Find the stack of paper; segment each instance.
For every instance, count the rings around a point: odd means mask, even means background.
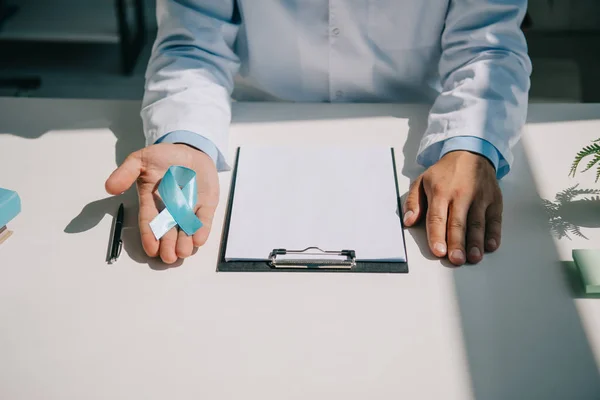
[[[225,257],[226,261],[249,260],[267,260],[273,249],[301,250],[312,246],[331,251],[355,250],[357,261],[378,261],[405,262],[406,258],[393,159],[391,148],[338,148],[304,149],[289,147],[272,147],[250,148],[240,148],[234,195]]]
[[[0,244],[4,242],[12,233],[12,231],[8,230],[6,226],[2,226],[4,227],[0,227]]]

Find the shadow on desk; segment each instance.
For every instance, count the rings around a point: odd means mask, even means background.
[[[548,218],[539,194],[532,190],[536,186],[526,154],[520,144],[514,150],[515,159],[511,173],[501,183],[504,199],[504,213],[502,246],[496,253],[488,255],[479,265],[461,267],[454,271],[454,280],[474,396],[478,399],[600,399],[600,384],[599,369],[573,299],[581,296],[574,289],[572,275],[567,274],[559,256],[550,231],[542,228],[548,226]],[[528,123],[537,123],[599,119],[595,108],[588,106],[552,106],[530,107]]]
[[[600,380],[596,363],[573,300],[574,295],[566,278],[550,233],[532,235],[515,215],[530,215],[536,226],[545,226],[547,219],[540,198],[531,188],[535,186],[525,153],[517,146],[513,171],[502,183],[505,202],[503,245],[498,252],[487,256],[480,265],[457,268],[453,272],[457,300],[474,397],[478,399],[591,399],[600,397]],[[98,127],[111,129],[117,138],[115,153],[116,163],[120,164],[128,153],[143,146],[138,103],[116,102],[90,102],[80,109],[76,102],[56,103],[52,100],[29,113],[52,114],[42,126],[35,119],[7,129],[9,133],[32,139],[52,130]],[[410,130],[403,151],[406,162],[400,173],[412,180],[423,170],[414,162],[420,140],[425,129],[427,112],[423,107],[366,106],[330,107],[326,105],[316,108],[301,103],[292,108],[281,104],[261,108],[250,104],[235,104],[233,123],[251,123],[299,120],[391,116],[408,119]],[[83,206],[82,210],[64,230],[73,234],[93,228],[107,214],[114,216],[121,200],[128,206],[128,218],[135,218],[135,191],[129,191],[120,198],[105,198]],[[135,219],[126,221],[124,248],[132,259],[156,269],[164,268],[158,260],[150,260],[143,254]],[[533,113],[529,121],[542,122],[599,118],[584,107],[572,113],[562,111],[558,105],[555,112]],[[426,258],[431,256],[426,244],[424,229],[410,230]],[[113,115],[113,120],[105,120],[107,115]]]
[[[589,240],[581,230],[582,227],[591,228],[600,228],[600,195],[600,189],[590,188],[579,188],[578,184],[557,193],[554,200],[542,199],[544,207],[547,214],[549,226],[552,233],[558,240],[565,238],[569,239],[574,236]]]
[[[138,102],[122,101],[47,99],[10,98],[12,99],[0,99],[0,108],[5,115],[18,115],[39,116],[39,118],[16,118],[0,122],[0,135],[7,134],[29,139],[35,139],[54,132],[80,134],[84,131],[94,132],[98,130],[110,129],[116,137],[115,158],[116,164],[120,165],[130,153],[145,146],[141,120],[139,119],[140,106]]]
[[[480,265],[459,268],[455,272],[455,284],[475,398],[494,399],[522,398],[527,399],[591,399],[600,397],[600,380],[597,365],[573,300],[578,294],[573,291],[573,280],[566,274],[549,230],[546,234],[540,234],[541,227],[547,226],[547,217],[539,196],[530,187],[536,187],[524,151],[519,145],[515,150],[515,164],[513,174],[518,173],[519,177],[509,175],[502,183],[505,207],[502,246],[496,254],[488,255]],[[526,223],[517,216],[528,216]],[[529,224],[535,228],[534,235],[528,228]]]
[[[140,103],[130,101],[114,101],[45,99],[23,99],[11,99],[5,102],[0,101],[4,113],[19,115],[25,108],[29,115],[42,115],[44,118],[25,118],[18,120],[12,120],[13,125],[2,123],[0,134],[10,134],[29,139],[36,139],[46,134],[72,132],[75,136],[83,131],[110,130],[115,136],[117,140],[115,147],[115,165],[120,165],[129,154],[144,147],[145,141],[139,116]],[[124,203],[126,210],[126,219],[123,234],[123,250],[136,262],[149,265],[153,270],[164,270],[168,268],[165,264],[146,255],[141,245],[137,219],[138,202],[135,187],[120,196],[103,198],[82,206],[81,210],[65,228],[64,233],[76,234],[96,227],[105,216],[110,215],[114,220],[120,203]],[[182,264],[181,260],[170,266],[177,266]],[[109,236],[107,231],[107,248]]]
[[[160,259],[147,256],[141,244],[140,235],[137,219],[138,211],[137,191],[133,187],[122,195],[108,197],[85,205],[79,214],[65,227],[64,232],[70,234],[75,234],[87,231],[95,227],[106,215],[110,215],[114,222],[120,204],[123,203],[125,208],[125,217],[124,226],[122,234],[123,249],[131,259],[140,264],[147,264],[151,269],[159,271],[165,270],[172,267],[177,267],[183,265],[183,260],[179,260],[173,264],[169,265],[164,264]],[[107,252],[110,246],[110,236],[107,231]]]
[[[541,235],[539,228],[547,226],[547,219],[538,194],[530,188],[536,188],[524,151],[517,145],[513,172],[501,183],[505,204],[503,245],[496,254],[488,254],[481,264],[453,269],[454,281],[474,399],[591,399],[600,397],[600,379],[597,365],[573,300],[576,295],[560,261],[549,230]],[[383,114],[361,113],[361,105],[353,105],[343,110],[321,107],[316,116],[303,104],[292,109],[277,105],[281,112],[265,114],[244,103],[238,107],[234,123],[242,123],[378,116]],[[405,163],[401,173],[412,181],[422,172],[422,168],[416,165],[415,160],[420,141],[426,127],[427,110],[423,108],[405,108],[410,111],[404,115],[384,106],[384,115],[408,118],[410,130],[403,149]],[[553,104],[551,112],[540,113],[535,110],[530,116],[530,122],[536,123],[561,121],[598,119],[592,107],[576,108],[565,110]],[[431,259],[423,226],[408,231],[425,257]],[[535,221],[536,232],[532,235],[519,217],[525,215],[531,216],[527,223]],[[448,262],[442,260],[441,265],[450,266]]]

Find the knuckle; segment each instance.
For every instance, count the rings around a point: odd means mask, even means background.
[[[446,186],[438,182],[434,182],[436,183],[431,184],[431,191],[434,196],[437,196],[444,197],[446,193]]]
[[[478,204],[484,207],[489,206],[495,202],[495,195],[492,194],[483,190],[477,191],[473,198],[478,202]]]
[[[127,164],[136,162],[143,159],[144,149],[130,153],[126,158],[124,164],[127,163]]]
[[[458,229],[463,230],[465,229],[465,225],[463,221],[456,219],[450,220],[449,227],[453,229]]]
[[[414,211],[418,209],[419,207],[419,202],[415,199],[413,199],[409,197],[410,198],[407,198],[402,207],[402,212],[404,213],[410,210]]]
[[[463,199],[470,196],[469,190],[466,188],[461,186],[461,187],[454,188],[452,192],[452,197],[455,199]]]
[[[430,215],[429,215],[427,220],[430,225],[444,225],[445,221],[445,218],[440,215],[436,214],[432,214]]]
[[[495,197],[494,193],[484,189],[485,188],[478,188],[475,192],[474,198],[478,199],[478,200],[486,202],[491,203]]]
[[[502,193],[497,183],[495,183],[493,188],[486,190],[482,189],[482,197],[485,197],[489,199],[491,204],[492,203],[497,203],[501,205],[502,203]]]
[[[502,216],[500,215],[496,215],[498,216],[490,216],[488,219],[488,224],[493,225],[498,225],[502,224]]]
[[[406,197],[407,202],[414,202],[416,199],[418,195],[418,190],[411,188],[408,193]]]
[[[503,217],[502,212],[501,210],[493,212],[489,212],[486,217],[487,223],[494,224],[498,224],[502,223]]]
[[[130,162],[139,157],[139,151],[135,151],[137,152],[133,152],[127,155],[125,159],[125,162]]]
[[[497,204],[497,206],[501,211],[503,207],[503,197],[500,191],[499,190],[497,195],[495,195],[494,200]]]
[[[475,219],[469,222],[469,228],[473,230],[479,231],[484,229],[484,223],[482,220],[478,219]]]
[[[409,187],[409,191],[411,192],[415,190],[420,182],[420,177],[412,182],[411,183]]]

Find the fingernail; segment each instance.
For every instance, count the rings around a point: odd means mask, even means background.
[[[446,254],[446,248],[445,244],[437,242],[434,246],[434,250],[442,255]]]
[[[464,254],[462,250],[453,250],[450,255],[450,259],[451,258],[455,261],[460,263],[464,263],[465,262],[465,258]]]
[[[489,239],[487,243],[489,248],[494,249],[496,249],[497,245],[497,243],[495,239]]]
[[[405,224],[406,224],[409,219],[414,215],[414,213],[411,209],[404,214],[404,218],[403,220]]]
[[[469,254],[471,258],[477,258],[477,259],[481,257],[481,252],[479,248],[478,247],[474,247],[470,250]]]

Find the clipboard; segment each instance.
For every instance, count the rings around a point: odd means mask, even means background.
[[[222,233],[217,268],[217,272],[318,272],[341,273],[345,272],[354,273],[408,273],[408,257],[407,253],[404,261],[371,261],[357,260],[355,249],[323,249],[313,246],[302,249],[289,249],[275,248],[262,260],[226,260],[226,253],[237,179],[240,163],[240,146],[236,150],[234,169],[233,168],[228,200]],[[401,210],[401,204],[398,183],[394,149],[390,147],[398,210]],[[402,218],[398,216],[402,231],[404,228]],[[402,245],[406,249],[405,238],[403,234]]]

